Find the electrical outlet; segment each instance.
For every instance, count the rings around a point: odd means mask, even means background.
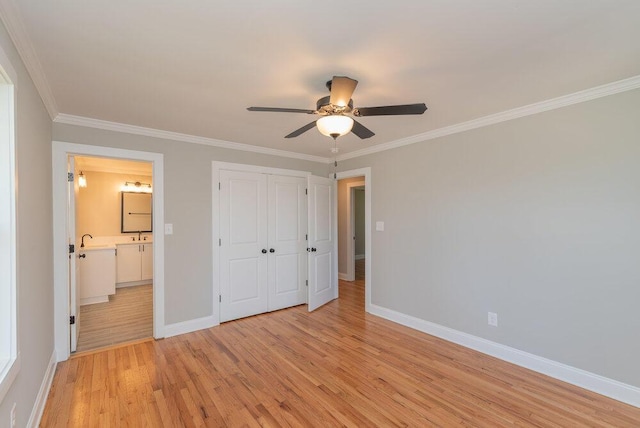
[[[10,414],[10,426],[11,428],[15,428],[16,426],[16,403],[13,403]]]
[[[488,312],[488,324],[491,326],[498,326],[498,317],[497,313],[492,312]]]

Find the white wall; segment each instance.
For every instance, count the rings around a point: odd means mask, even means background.
[[[18,76],[16,98],[17,112],[16,143],[18,176],[17,185],[17,294],[18,324],[17,337],[21,361],[21,368],[12,386],[0,405],[0,427],[8,423],[11,407],[16,402],[17,427],[26,426],[54,349],[53,340],[53,288],[52,245],[53,237],[52,224],[51,151],[51,121],[44,106],[7,33],[4,25],[0,24],[0,44],[10,60]]]
[[[639,387],[640,321],[638,306],[640,299],[640,89],[564,108],[338,163],[341,170],[372,166],[372,221],[385,221],[385,232],[373,232],[373,278],[372,303]],[[498,312],[499,328],[487,326],[487,311]]]
[[[325,164],[188,143],[55,123],[53,129],[53,139],[57,141],[130,149],[164,154],[164,184],[165,222],[173,224],[174,234],[165,237],[165,323],[170,324],[211,316],[213,307],[212,284],[213,275],[212,260],[212,212],[211,161],[220,161],[308,171],[324,177],[329,173],[329,166]]]

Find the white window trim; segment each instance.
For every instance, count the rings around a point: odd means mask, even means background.
[[[0,83],[3,87],[0,102],[5,103],[9,114],[5,115],[6,123],[2,125],[2,132],[7,134],[0,136],[8,139],[9,145],[0,144],[0,174],[0,186],[2,202],[9,201],[0,212],[0,223],[3,227],[8,226],[9,232],[8,242],[2,244],[4,248],[0,248],[0,265],[10,274],[0,276],[0,297],[8,306],[8,310],[0,310],[0,327],[5,331],[0,337],[3,342],[1,346],[8,346],[8,352],[0,355],[0,404],[8,392],[20,369],[20,356],[17,335],[17,231],[16,190],[17,176],[15,123],[17,82],[17,74],[4,51],[0,46]]]

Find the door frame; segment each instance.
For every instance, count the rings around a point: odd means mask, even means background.
[[[54,340],[57,361],[67,360],[70,355],[69,316],[68,258],[66,217],[67,189],[67,159],[68,155],[103,157],[152,162],[153,195],[154,264],[153,297],[153,337],[157,339],[164,337],[165,330],[164,277],[164,181],[163,155],[164,154],[56,141],[52,141],[53,230],[54,306]]]
[[[347,271],[342,279],[349,281],[355,281],[355,243],[354,239],[355,231],[355,187],[366,187],[364,181],[359,181],[357,182],[346,183],[347,193],[347,227],[346,234],[348,237],[346,249],[347,255]]]
[[[219,190],[220,174],[221,170],[258,173],[306,178],[311,175],[311,172],[305,171],[275,168],[246,164],[242,164],[216,161],[212,161],[212,263],[213,268],[212,283],[213,312],[212,317],[216,325],[220,325],[220,250],[219,241],[221,238],[219,217],[220,207],[220,194]]]
[[[372,287],[373,281],[371,268],[373,259],[372,244],[371,222],[372,190],[372,177],[371,166],[357,169],[339,172],[336,175],[336,180],[364,176],[365,196],[365,252],[366,256],[365,263],[365,312],[371,312],[371,305]],[[329,177],[334,177],[332,172]]]

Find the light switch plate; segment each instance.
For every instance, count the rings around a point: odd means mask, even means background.
[[[172,235],[173,233],[173,225],[171,224],[165,224],[165,235]]]
[[[376,231],[384,231],[384,222],[382,221],[377,221],[376,224]]]

